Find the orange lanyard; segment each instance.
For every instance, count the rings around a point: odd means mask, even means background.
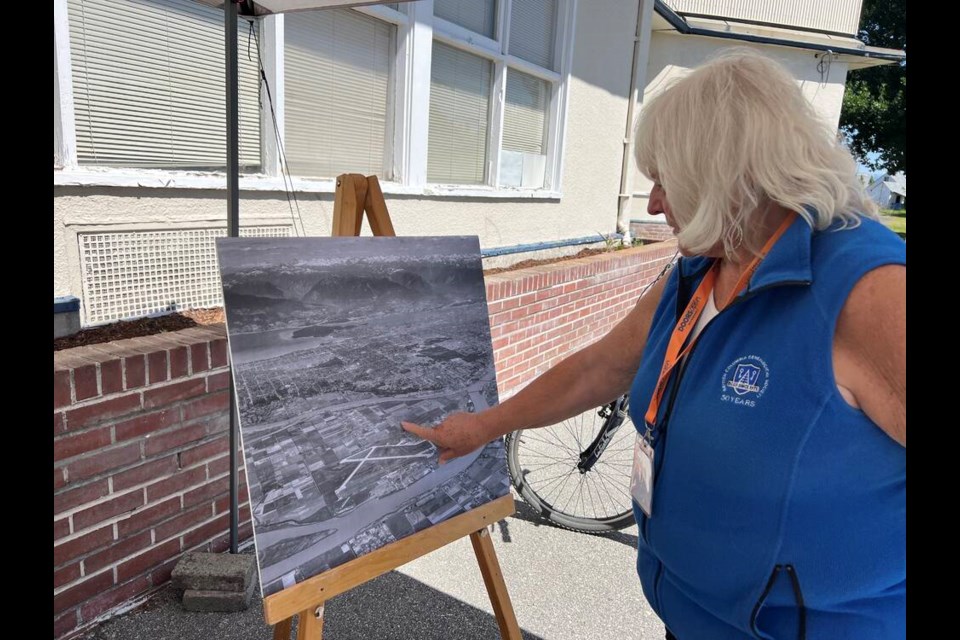
[[[675,327],[668,344],[658,381],[644,419],[648,427],[648,436],[653,427],[661,401],[664,395],[668,379],[672,370],[692,348],[698,336],[694,336],[683,346],[697,322],[716,282],[720,261],[716,259],[690,300]],[[722,308],[727,307],[746,286],[762,260],[795,219],[797,213],[791,213],[768,240],[759,253],[751,262],[741,276]]]

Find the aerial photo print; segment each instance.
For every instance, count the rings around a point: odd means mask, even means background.
[[[241,434],[263,596],[270,595],[376,549],[507,494],[509,489],[503,445],[500,439],[473,453],[438,467],[435,446],[403,431],[401,420],[432,426],[454,411],[481,411],[498,401],[479,244],[476,237],[340,237],[334,238],[225,238],[217,241]]]

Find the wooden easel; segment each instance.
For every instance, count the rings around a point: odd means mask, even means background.
[[[322,640],[324,603],[331,598],[466,536],[470,538],[503,640],[521,640],[521,634],[487,527],[514,513],[515,507],[512,495],[508,494],[491,502],[404,538],[267,597],[263,600],[264,618],[268,624],[274,625],[274,640],[289,640],[294,616],[299,616],[297,640]],[[363,214],[366,210],[372,231],[376,236],[395,236],[377,177],[354,174],[344,174],[337,177],[332,236],[359,236]]]

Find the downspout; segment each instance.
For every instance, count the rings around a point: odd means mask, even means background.
[[[634,148],[635,105],[641,100],[641,87],[645,85],[646,69],[652,31],[649,27],[655,0],[639,0],[636,27],[634,39],[628,105],[623,142],[623,151],[616,228],[624,244],[631,244],[630,225],[630,214],[632,199],[633,168],[632,163]]]

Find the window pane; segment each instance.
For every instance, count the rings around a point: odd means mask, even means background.
[[[434,15],[443,19],[490,38],[495,38],[495,28],[496,6],[495,0],[434,0]]]
[[[507,72],[506,95],[504,110],[503,139],[500,160],[500,185],[505,186],[543,188],[546,160],[547,109],[549,104],[550,86],[547,82],[510,68]]]
[[[203,5],[193,0],[167,0],[161,3],[142,0],[68,0],[68,8],[75,106],[78,162],[86,165],[179,168],[222,168],[226,163],[224,42],[222,10]],[[255,53],[250,61],[246,54],[249,38],[252,51],[256,51],[247,21],[239,21],[240,166],[258,167],[260,163],[259,75]]]
[[[509,49],[510,54],[545,68],[555,69],[554,55],[557,15],[557,0],[514,0],[512,4],[510,26]]]
[[[433,183],[480,184],[485,183],[486,145],[488,129],[492,68],[492,62],[439,43],[433,42],[428,148],[428,181]]]
[[[349,172],[390,178],[386,155],[390,117],[390,74],[396,27],[347,9],[333,9],[321,11],[288,13],[285,20],[285,150],[291,173],[302,176],[330,177]]]

